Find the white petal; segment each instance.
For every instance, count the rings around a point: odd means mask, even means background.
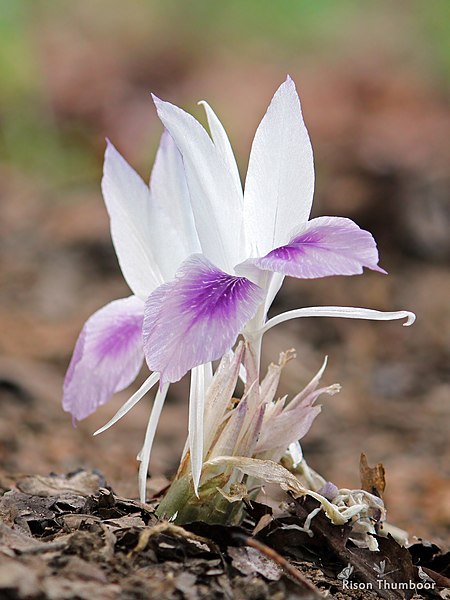
[[[138,458],[141,462],[139,469],[139,489],[140,499],[143,504],[146,500],[146,482],[151,451],[156,430],[162,409],[167,393],[170,384],[165,384],[156,394],[150,417],[148,423],[143,447]]]
[[[236,187],[242,190],[242,186],[238,168],[234,154],[227,134],[222,124],[213,110],[206,101],[201,101],[198,103],[204,107],[207,115],[208,123],[212,138],[215,145],[221,154],[224,160],[235,181]]]
[[[274,300],[284,281],[285,276],[281,273],[271,273],[271,277],[270,277],[266,299],[265,306],[265,314],[267,314]]]
[[[161,270],[163,277],[166,281],[172,279],[181,263],[192,253],[201,252],[200,244],[196,230],[190,200],[182,157],[169,133],[165,131],[162,136],[152,172],[150,183],[151,200],[150,209],[150,237],[155,256]]]
[[[385,321],[407,319],[403,326],[409,326],[413,324],[416,318],[414,313],[407,311],[384,312],[370,309],[349,307],[323,306],[315,307],[301,308],[283,313],[269,320],[266,324],[260,331],[262,334],[266,332],[271,328],[281,323],[291,319],[303,317],[333,317]]]
[[[118,152],[112,144],[108,142],[105,157],[102,189],[105,202],[111,221],[111,232],[113,241],[123,275],[134,294],[144,300],[157,287],[164,282],[150,245],[150,195],[149,188],[139,176],[128,164]]]
[[[298,227],[308,220],[311,208],[314,188],[314,177],[313,154],[309,136],[303,120],[300,103],[293,81],[289,77],[276,92],[268,109],[257,130],[252,147],[245,187],[244,216],[247,235],[253,244],[257,256],[263,256],[271,250],[288,242],[294,229]]]
[[[152,373],[135,393],[124,404],[108,422],[94,433],[93,435],[97,435],[104,432],[112,426],[128,413],[159,380],[159,373]]]
[[[196,495],[198,495],[198,490],[203,462],[204,418],[205,384],[205,372],[204,365],[191,369],[191,380],[189,404],[189,441],[191,465],[194,489]]]
[[[228,273],[233,273],[233,268],[244,256],[242,200],[242,191],[236,187],[236,183],[222,156],[203,127],[192,116],[175,106],[154,97],[155,104],[160,118],[174,140],[182,155],[188,183],[192,207],[196,226],[203,252],[209,260]]]

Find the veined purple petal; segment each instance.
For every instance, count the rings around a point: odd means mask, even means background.
[[[114,301],[95,312],[86,322],[77,341],[64,383],[63,409],[72,414],[75,420],[83,419],[109,400],[112,394],[128,387],[136,377],[143,363],[142,329],[144,309],[144,302],[135,296]]]
[[[263,290],[244,277],[232,276],[220,270],[201,255],[193,255],[183,263],[175,280],[159,287],[150,295],[146,303],[143,331],[144,335],[144,352],[150,369],[161,373],[161,384],[178,381],[185,373],[194,367],[219,358],[231,348],[245,323],[253,317],[264,298]]]
[[[263,257],[249,260],[242,264],[241,272],[246,265],[303,279],[316,278],[334,275],[350,275],[361,274],[364,267],[383,273],[386,272],[378,266],[378,253],[375,241],[369,232],[361,229],[351,219],[336,217],[319,217],[308,222],[301,232],[295,235],[287,245],[276,248]]]

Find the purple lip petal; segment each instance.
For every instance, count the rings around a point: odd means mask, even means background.
[[[231,276],[217,268],[201,255],[193,255],[183,263],[174,280],[157,288],[149,297],[146,303],[143,331],[144,335],[144,350],[147,362],[151,369],[161,373],[161,384],[178,381],[187,372],[194,367],[219,358],[231,348],[244,324],[253,317],[264,298],[263,290],[244,277]]]
[[[260,269],[276,272],[303,279],[317,278],[334,275],[350,275],[361,274],[364,267],[380,272],[385,273],[378,265],[379,258],[375,241],[370,233],[361,229],[351,219],[336,217],[320,217],[310,221],[301,233],[297,234],[287,245],[276,248],[263,257],[246,261],[249,266],[255,266]]]
[[[144,308],[144,303],[135,296],[114,301],[95,312],[86,322],[77,341],[64,383],[63,409],[70,412],[75,420],[82,420],[108,401],[112,394],[128,387],[136,377],[143,363],[142,328]]]

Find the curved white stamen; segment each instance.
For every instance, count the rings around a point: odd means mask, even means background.
[[[156,430],[161,412],[167,393],[170,384],[165,384],[156,394],[154,402],[148,423],[143,447],[138,456],[138,460],[140,460],[139,473],[138,479],[139,483],[139,493],[141,502],[145,504],[146,496],[146,484],[150,455]]]
[[[128,413],[159,380],[159,373],[156,372],[151,374],[136,392],[122,406],[111,419],[101,428],[94,432],[94,436],[104,432],[108,429]]]
[[[416,318],[414,313],[407,311],[384,312],[371,309],[348,307],[322,306],[316,307],[301,308],[283,313],[271,319],[257,332],[262,335],[275,326],[281,323],[295,318],[306,317],[333,317],[357,319],[378,320],[385,321],[403,319],[408,319],[403,325],[408,326],[412,325]]]

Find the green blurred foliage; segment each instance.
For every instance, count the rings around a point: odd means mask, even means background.
[[[0,78],[2,82],[0,96],[0,156],[2,161],[16,166],[22,170],[39,176],[57,188],[74,180],[88,178],[95,173],[92,157],[88,155],[81,140],[83,136],[76,126],[64,130],[55,122],[47,101],[45,88],[40,71],[40,65],[35,53],[34,40],[35,28],[37,24],[34,20],[38,15],[39,2],[33,3],[26,0],[0,0]],[[52,7],[48,3],[47,10]]]
[[[90,124],[83,119],[72,118],[62,121],[55,116],[46,81],[45,65],[40,50],[41,39],[48,30],[78,31],[80,36],[115,46],[118,62],[131,53],[153,53],[165,55],[171,51],[186,54],[188,61],[203,63],[223,54],[236,62],[244,59],[256,65],[271,62],[278,64],[285,74],[298,59],[333,61],[341,52],[350,60],[359,54],[361,41],[369,38],[369,53],[389,45],[408,64],[433,73],[445,86],[450,79],[450,2],[446,0],[411,0],[407,2],[342,0],[216,0],[131,0],[126,3],[115,0],[79,1],[72,3],[65,0],[0,0],[0,123],[1,127],[0,152],[2,161],[42,178],[55,187],[94,180],[98,169],[98,157],[92,143]]]

